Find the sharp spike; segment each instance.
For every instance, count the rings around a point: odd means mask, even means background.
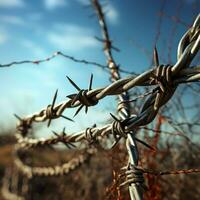
[[[66,136],[65,130],[65,126],[62,131],[62,135],[63,137]]]
[[[56,136],[59,137],[59,134],[54,131],[51,132]]]
[[[74,115],[73,117],[75,117],[80,111],[84,106],[85,105],[81,105],[77,110]]]
[[[12,114],[20,121],[22,121],[22,119],[16,114]]]
[[[119,122],[121,121],[115,116],[111,113],[110,112],[111,117],[115,120]]]
[[[94,38],[99,41],[104,43],[105,41],[105,40],[96,36]]]
[[[134,139],[148,148],[154,151],[156,151],[156,149],[145,142],[135,137],[134,138]]]
[[[88,110],[88,106],[85,106],[85,112],[87,115]]]
[[[72,122],[74,122],[74,120],[63,115],[61,115],[61,117],[68,120]]]
[[[71,79],[67,76],[66,76],[70,83],[79,91],[82,90],[74,83],[76,82],[72,81],[72,79]]]
[[[62,132],[62,136],[65,137],[66,135],[66,133],[64,132]]]
[[[156,47],[155,45],[153,55],[154,65],[158,67],[159,65],[159,61],[158,52]]]
[[[71,94],[69,95],[65,96],[70,99],[72,99],[78,94]]]
[[[126,119],[125,119],[120,123],[124,124],[128,124],[126,123],[131,119],[128,118]]]
[[[72,100],[71,105],[73,105],[79,98],[81,94],[80,95],[81,90]]]
[[[77,148],[75,147],[77,146],[72,143],[68,143],[68,145],[74,148]]]
[[[89,85],[88,90],[90,91],[92,88],[93,78],[93,74],[91,74]]]
[[[57,100],[58,89],[57,89],[53,98],[52,105],[51,106],[52,110],[55,104],[56,98]]]
[[[71,148],[68,144],[68,143],[63,142],[63,143],[68,149],[72,149]]]
[[[51,123],[51,117],[48,122],[47,127],[49,127]]]

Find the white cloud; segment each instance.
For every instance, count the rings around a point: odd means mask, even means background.
[[[106,12],[107,10],[106,14],[107,18],[111,24],[115,25],[118,24],[119,20],[119,13],[115,7],[111,4],[110,4],[106,6]]]
[[[0,7],[24,7],[24,5],[25,5],[23,0],[0,0]]]
[[[34,56],[37,57],[41,58],[42,57],[46,56],[45,50],[40,46],[39,45],[35,43],[30,40],[23,39],[21,42],[21,46],[22,44],[25,48],[29,49],[27,50],[33,52]]]
[[[0,30],[0,45],[4,44],[4,42],[5,44],[8,39],[8,37],[6,33]]]
[[[1,15],[0,17],[0,21],[8,23],[15,25],[25,25],[25,23],[23,19],[17,16],[11,15]]]
[[[48,35],[47,37],[50,43],[52,43],[58,49],[73,51],[81,50],[85,48],[89,48],[96,47],[99,45],[97,41],[94,38],[94,32],[89,28],[82,27],[75,25],[65,24],[61,24],[56,26],[54,31],[47,33]]]
[[[54,8],[66,6],[69,4],[64,0],[44,0],[45,5],[46,9],[51,10],[56,9]]]

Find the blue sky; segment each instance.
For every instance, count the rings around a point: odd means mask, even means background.
[[[105,64],[105,60],[101,44],[93,36],[101,37],[99,26],[95,15],[93,9],[87,7],[88,0],[0,0],[0,63],[3,64],[13,61],[41,59],[51,55],[57,51],[61,51],[66,54],[81,59],[86,59]],[[57,58],[48,62],[37,65],[27,64],[0,69],[0,89],[1,93],[0,106],[1,114],[0,125],[5,127],[14,126],[16,121],[13,116],[14,113],[24,116],[39,110],[51,103],[52,97],[56,89],[59,88],[58,102],[65,100],[65,96],[74,92],[74,88],[66,81],[66,75],[72,78],[81,87],[86,88],[91,73],[94,73],[94,87],[100,87],[109,84],[108,75],[100,69],[76,63],[58,56]],[[114,43],[121,51],[120,53],[113,53],[118,63],[127,70],[139,73],[146,69],[150,66],[152,52],[158,30],[159,13],[162,3],[160,0],[111,0],[106,0],[105,10],[111,38],[113,39]],[[160,31],[160,35],[157,45],[159,51],[164,61],[168,60],[169,46],[166,44],[171,40],[173,49],[171,53],[173,62],[175,61],[177,44],[180,38],[187,29],[185,25],[179,23],[176,27],[174,22],[167,16],[163,16]],[[76,119],[77,124],[73,125],[68,122],[61,120],[56,120],[53,125],[66,126],[71,130],[76,130],[92,125],[95,121],[100,122],[109,118],[109,110],[115,109],[115,103],[114,98],[108,98],[95,108],[91,108],[87,117],[82,112]],[[198,1],[192,0],[166,0],[164,9],[164,13],[170,16],[176,16],[180,10],[179,18],[189,25],[191,24],[195,16],[199,11],[199,5]],[[67,116],[71,116],[74,111],[70,110],[65,113]],[[146,50],[148,55],[144,54],[142,47]]]

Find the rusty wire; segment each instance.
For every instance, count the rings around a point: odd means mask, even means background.
[[[139,182],[143,184],[142,188],[147,189],[147,187],[144,183],[145,181],[142,175],[143,174],[149,174],[155,176],[175,175],[185,174],[200,173],[200,169],[189,169],[173,170],[161,171],[157,171],[150,169],[146,169],[140,166],[129,166],[127,169],[127,167],[120,169],[123,171],[119,174],[119,178],[121,179],[123,178],[127,179],[122,183],[121,182],[120,187],[122,187],[128,184],[134,183],[138,183]]]
[[[57,57],[57,56],[61,56],[74,62],[83,64],[88,65],[92,65],[97,67],[107,72],[109,72],[109,68],[108,70],[107,65],[104,65],[93,61],[89,61],[84,59],[79,59],[72,56],[66,54],[60,51],[57,51],[50,56],[46,58],[37,60],[29,60],[15,61],[8,63],[4,64],[0,64],[0,68],[4,68],[11,67],[14,65],[31,64],[33,64],[38,65],[42,63],[47,62]],[[119,66],[119,70],[121,73],[128,74],[136,74],[136,73],[122,69]]]
[[[89,89],[80,89],[71,78],[67,78],[71,83],[79,92],[68,96],[69,100],[60,103],[55,105],[57,95],[56,91],[53,102],[41,111],[24,118],[16,116],[19,120],[16,133],[17,143],[15,149],[15,164],[22,173],[30,178],[34,176],[51,176],[67,174],[72,170],[79,166],[94,154],[95,150],[91,147],[91,143],[99,141],[103,137],[111,134],[115,136],[116,142],[124,136],[127,140],[127,146],[130,158],[131,156],[130,147],[134,145],[137,155],[137,148],[134,137],[134,132],[137,128],[148,124],[153,121],[161,107],[171,99],[179,84],[185,83],[196,82],[200,82],[200,66],[190,66],[193,59],[199,50],[200,44],[200,15],[198,15],[193,25],[184,35],[180,40],[177,52],[177,62],[173,65],[161,65],[159,61],[157,49],[154,50],[154,64],[153,68],[137,76],[136,75],[121,79],[120,74],[119,66],[115,63],[112,53],[112,43],[109,36],[103,12],[101,6],[97,0],[91,0],[92,4],[96,10],[101,28],[103,37],[104,50],[107,62],[107,68],[110,70],[112,83],[106,87],[95,89],[90,88],[92,84],[91,77]],[[69,119],[61,114],[68,108],[72,108],[79,107],[75,114],[77,114],[85,105],[87,113],[88,107],[97,105],[99,101],[105,97],[111,95],[118,95],[119,102],[118,106],[119,120],[114,116],[113,123],[100,127],[92,127],[74,134],[57,134],[53,137],[48,139],[41,138],[36,140],[27,136],[34,122],[43,122],[48,121],[49,126],[52,120],[61,117]],[[89,147],[84,154],[60,166],[46,167],[33,167],[25,164],[20,158],[19,153],[23,150],[40,146],[51,145],[59,143],[70,144],[85,141],[89,143]],[[152,91],[141,97],[149,96],[144,103],[140,112],[135,115],[130,115],[129,100],[128,90],[140,86],[149,86],[154,87]],[[139,180],[130,186],[130,194],[133,195],[138,192],[137,196],[130,197],[137,200],[142,199],[142,194],[139,187],[141,181]],[[160,173],[154,175],[175,174],[179,174],[173,171]],[[137,167],[138,157],[133,161],[129,163]],[[49,58],[38,62],[44,62],[55,57],[57,54]],[[199,172],[199,170],[191,170],[187,173],[193,173]],[[8,65],[18,64],[14,62]],[[186,173],[183,169],[180,173]],[[146,170],[141,173],[148,173]],[[37,64],[37,62],[27,61]],[[87,65],[92,63],[86,63],[81,61]]]

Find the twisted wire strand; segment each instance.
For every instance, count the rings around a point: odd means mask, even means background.
[[[100,64],[92,61],[88,61],[83,59],[78,59],[63,53],[59,51],[58,51],[54,53],[50,56],[46,58],[38,60],[29,60],[19,61],[15,61],[10,63],[4,64],[0,64],[0,68],[9,67],[11,67],[13,65],[30,64],[28,63],[33,64],[39,64],[45,62],[47,62],[53,59],[58,56],[61,56],[71,60],[78,63],[82,63],[88,65],[93,65],[101,68],[105,70],[106,70],[107,66],[105,65]]]
[[[172,175],[187,174],[200,173],[200,169],[196,168],[198,169],[188,169],[174,170],[168,171],[170,170],[164,171],[154,171],[146,169],[144,169],[144,173],[145,173],[157,176],[168,175]]]
[[[58,165],[46,167],[37,167],[28,165],[23,162],[17,154],[15,157],[14,163],[15,165],[21,173],[29,178],[31,178],[37,176],[60,176],[69,174],[71,172],[79,167],[84,163],[90,159],[92,155],[96,153],[96,150],[92,148],[91,148],[89,149],[88,149],[82,154],[74,158],[67,162],[62,164],[63,165]]]
[[[130,165],[132,166],[122,168],[122,172],[119,175],[119,177],[120,179],[125,178],[125,179],[120,185],[120,187],[123,187],[130,184],[140,182],[142,185],[143,189],[147,189],[148,188],[145,184],[145,181],[142,175],[145,174],[154,175],[152,176],[157,176],[174,175],[187,174],[191,174],[200,173],[200,169],[187,169],[175,170],[157,171],[151,169],[147,169],[140,166],[136,166]],[[124,170],[126,171],[123,171]]]

